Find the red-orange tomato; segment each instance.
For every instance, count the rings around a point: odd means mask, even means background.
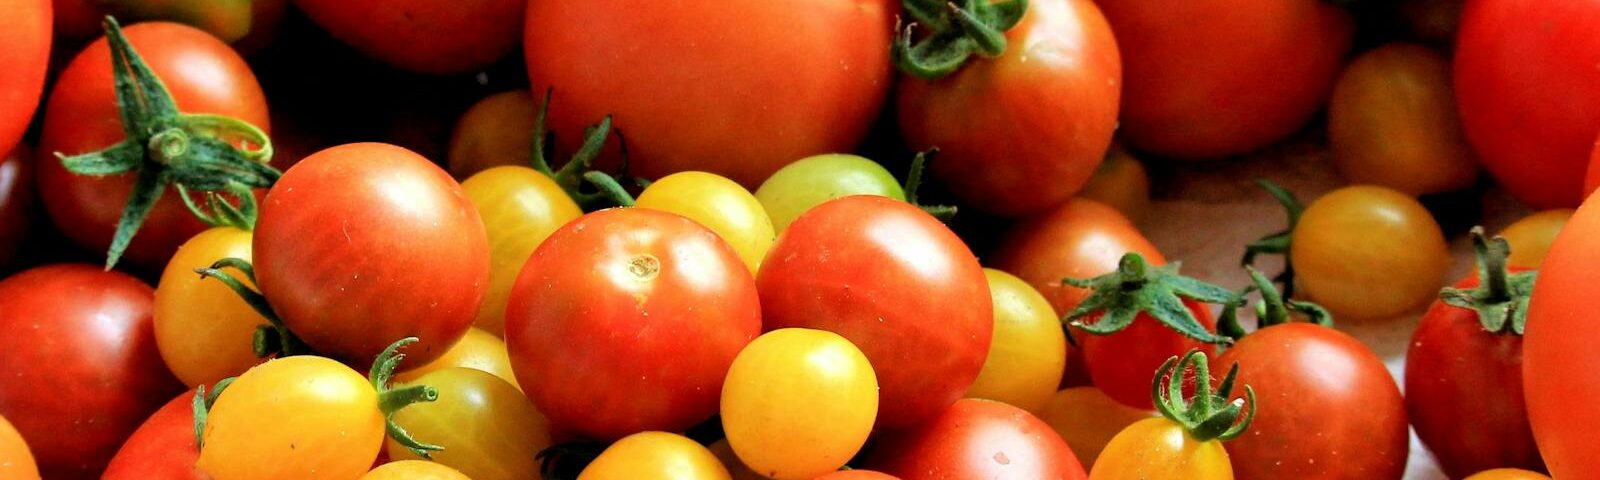
[[[884,435],[864,462],[865,466],[908,480],[926,480],[949,479],[1081,480],[1086,478],[1085,472],[1070,448],[1049,425],[1025,411],[1003,403],[977,399],[962,399],[937,416],[917,426]]]
[[[200,453],[195,443],[194,416],[192,403],[194,392],[187,392],[177,396],[150,416],[132,435],[111,460],[100,480],[208,480],[211,478],[194,467]]]
[[[0,30],[0,58],[5,58],[6,68],[0,68],[0,152],[8,152],[16,146],[33,115],[42,94],[52,39],[52,8],[49,0],[11,0],[0,4],[0,18],[6,18],[6,27]]]
[[[1587,199],[1597,188],[1600,188],[1600,141],[1597,141],[1590,154],[1583,190],[1583,199]]]
[[[1600,264],[1600,202],[1588,202],[1577,211],[1557,238],[1540,270],[1529,309],[1523,345],[1523,385],[1530,423],[1540,451],[1553,478],[1591,479],[1600,469],[1600,442],[1595,441],[1595,426],[1600,424],[1600,405],[1591,400],[1600,394],[1600,330],[1594,329],[1595,265]]]
[[[842,470],[817,477],[812,480],[900,480],[898,477],[870,470]]]
[[[295,0],[295,4],[309,17],[335,37],[364,53],[393,66],[412,71],[435,74],[462,73],[485,67],[513,51],[522,32],[522,13],[527,0]]]

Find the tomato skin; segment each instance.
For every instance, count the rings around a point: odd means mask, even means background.
[[[17,145],[33,116],[43,91],[52,42],[52,6],[49,0],[16,0],[0,5],[0,18],[7,18],[7,28],[0,32],[0,58],[6,58],[7,68],[0,70],[0,152],[9,152]]]
[[[989,348],[993,327],[993,309],[983,269],[958,237],[936,219],[908,203],[882,197],[862,195],[831,200],[802,215],[777,239],[757,277],[765,330],[798,327],[832,331],[850,340],[871,360],[881,389],[880,404],[893,407],[878,410],[877,428],[902,428],[932,417],[963,395],[981,370]]]
[[[1185,336],[1164,325],[1146,313],[1139,313],[1128,327],[1118,332],[1104,336],[1089,334],[1079,329],[1073,332],[1080,345],[1088,373],[1095,386],[1112,398],[1125,405],[1143,410],[1153,409],[1149,382],[1140,378],[1152,375],[1169,358],[1197,349],[1211,356],[1217,348]],[[1183,303],[1206,330],[1215,332],[1215,320],[1207,305],[1184,298]],[[1095,314],[1082,320],[1089,325],[1099,320],[1100,314]]]
[[[1462,133],[1450,80],[1450,66],[1445,58],[1427,47],[1397,42],[1363,53],[1341,75],[1329,102],[1328,123],[1329,141],[1335,166],[1353,183],[1382,185],[1415,195],[1448,192],[1470,188],[1478,178],[1478,167]]]
[[[531,149],[535,121],[538,111],[534,98],[527,90],[516,90],[489,95],[471,106],[457,121],[450,139],[447,161],[448,169],[455,178],[465,179],[485,170],[499,166],[530,166],[532,160]]]
[[[195,465],[200,453],[195,444],[194,419],[192,403],[194,392],[185,392],[172,399],[153,414],[133,433],[112,458],[101,479],[106,480],[211,480],[208,476],[198,470]]]
[[[834,472],[814,478],[814,480],[900,480],[898,477],[870,470],[860,470],[846,470]]]
[[[57,227],[77,244],[96,252],[106,252],[135,180],[132,173],[108,177],[79,176],[66,171],[56,153],[71,155],[101,150],[125,139],[115,101],[109,46],[102,36],[73,58],[57,79],[46,104],[38,154],[38,180],[44,206]],[[125,36],[169,90],[180,110],[186,113],[208,113],[238,118],[269,132],[268,109],[260,86],[245,60],[224,43],[204,31],[176,23],[150,22],[124,27]],[[168,187],[125,252],[124,258],[135,266],[154,271],[164,266],[178,246],[208,227],[186,209],[174,190]]]
[[[532,91],[537,94],[553,87],[556,99],[550,107],[549,125],[554,132],[578,132],[610,113],[617,129],[626,132],[631,165],[636,173],[650,179],[689,169],[717,173],[752,188],[784,165],[809,155],[852,150],[862,141],[885,100],[891,82],[889,48],[896,3],[889,0],[775,0],[756,2],[598,0],[586,2],[529,0],[524,45]],[[562,151],[576,151],[583,139],[575,133],[557,138]],[[712,42],[706,32],[728,32]],[[608,148],[606,155],[616,159],[615,148]]]
[[[404,460],[383,464],[361,476],[358,480],[474,480],[463,473],[442,464],[424,460]]]
[[[81,40],[90,38],[103,33],[100,23],[104,18],[106,13],[97,0],[52,0],[53,27],[55,35],[59,38],[65,40]]]
[[[1047,424],[1027,412],[1007,404],[979,399],[961,399],[928,422],[906,429],[885,434],[864,462],[864,466],[907,480],[934,479],[1054,479],[1069,480],[1086,478],[1084,471],[1069,448]]]
[[[1536,0],[1491,0],[1468,2],[1462,14],[1454,64],[1455,89],[1466,136],[1488,172],[1518,200],[1536,209],[1569,208],[1579,204],[1584,168],[1600,124],[1600,76],[1583,74],[1600,62],[1600,47],[1588,35],[1600,26],[1600,3],[1585,1],[1548,2]]]
[[[431,362],[396,374],[392,380],[397,383],[414,383],[421,377],[435,371],[456,367],[463,367],[486,372],[507,382],[520,391],[521,389],[512,370],[507,347],[503,340],[481,329],[475,327],[469,329],[467,333],[446,352]]]
[[[1523,470],[1509,469],[1497,469],[1480,472],[1471,476],[1466,478],[1466,480],[1549,480],[1551,477],[1534,472]]]
[[[506,306],[511,289],[528,258],[543,241],[557,229],[582,215],[582,210],[563,189],[548,176],[529,167],[504,166],[492,168],[474,175],[461,184],[462,190],[479,211],[489,242],[490,276],[487,290],[473,324],[496,335],[503,335]]]
[[[606,441],[643,430],[683,430],[716,414],[724,378],[737,353],[761,330],[761,313],[754,281],[734,251],[712,232],[684,217],[637,207],[593,212],[555,231],[530,257],[512,290],[506,316],[506,337],[513,368],[520,382],[538,407],[559,429]]]
[[[295,5],[316,23],[335,37],[367,55],[401,69],[430,74],[466,73],[484,67],[509,54],[515,47],[523,28],[521,12],[527,0],[294,0]]]
[[[990,348],[982,369],[964,396],[968,398],[984,398],[1009,404],[1031,412],[1038,412],[1056,391],[1065,368],[1067,346],[1064,332],[1051,306],[1038,292],[1019,278],[998,270],[984,269],[993,301],[994,325]]]
[[[849,154],[824,154],[805,158],[784,166],[766,179],[754,193],[768,214],[776,231],[780,233],[802,214],[812,208],[833,199],[853,195],[877,195],[905,201],[905,193],[899,181],[881,165],[867,158]]]
[[[1067,388],[1057,392],[1039,412],[1039,417],[1053,428],[1072,449],[1081,464],[1094,466],[1099,455],[1116,435],[1132,424],[1156,416],[1153,411],[1140,410],[1121,404],[1093,386]]]
[[[387,144],[361,143],[333,147],[307,157],[286,172],[263,200],[254,237],[255,268],[260,289],[289,328],[316,351],[354,365],[367,365],[394,340],[415,336],[421,340],[405,349],[411,366],[424,364],[443,354],[472,324],[489,281],[489,247],[481,218],[459,186],[441,169],[409,150]]]
[[[1499,235],[1507,240],[1511,247],[1511,251],[1506,260],[1510,266],[1531,269],[1539,268],[1556,238],[1575,212],[1573,209],[1555,209],[1535,213],[1522,218],[1502,230]]]
[[[281,479],[334,480],[356,478],[368,471],[384,442],[385,424],[373,386],[364,376],[329,358],[305,355],[274,359],[248,370],[219,395],[209,411],[203,434],[203,445],[196,467],[220,480]]]
[[[1600,140],[1597,140],[1595,146],[1590,155],[1587,166],[1582,195],[1582,199],[1586,199],[1593,194],[1596,189],[1600,187]]]
[[[1400,391],[1380,359],[1356,338],[1333,329],[1306,323],[1284,323],[1251,333],[1223,353],[1213,364],[1239,367],[1236,385],[1251,385],[1263,405],[1247,433],[1226,444],[1237,477],[1242,480],[1299,479],[1400,479],[1404,473],[1409,451],[1409,433],[1405,406]]]
[[[716,233],[732,247],[754,275],[776,236],[770,219],[759,200],[736,182],[714,174],[690,171],[677,173],[658,179],[641,193],[636,202],[637,207],[654,209],[678,214],[695,221]]]
[[[713,454],[704,447],[683,436],[664,432],[646,431],[627,436],[609,447],[579,474],[578,480],[630,480],[648,478],[670,478],[676,480],[729,480],[729,474]]]
[[[1150,209],[1151,197],[1150,192],[1151,186],[1147,171],[1143,163],[1123,148],[1113,145],[1106,158],[1078,195],[1084,198],[1101,202],[1116,209],[1130,220],[1138,220]]]
[[[1600,425],[1600,407],[1587,400],[1600,393],[1600,336],[1593,327],[1593,265],[1600,261],[1600,245],[1593,240],[1600,236],[1600,208],[1591,202],[1580,207],[1557,238],[1540,270],[1529,308],[1523,344],[1523,380],[1529,418],[1537,444],[1553,478],[1588,478],[1600,470],[1600,442],[1594,442],[1594,425]]]
[[[1386,320],[1424,308],[1438,293],[1451,262],[1444,236],[1431,214],[1411,196],[1384,187],[1358,185],[1339,189],[1322,196],[1306,208],[1292,234],[1290,260],[1295,267],[1298,284],[1309,298],[1325,307],[1341,320],[1362,321]]]
[[[29,448],[19,432],[4,417],[0,417],[0,476],[10,479],[23,480],[39,480],[40,476],[35,462]]]
[[[40,217],[38,195],[36,189],[32,150],[24,144],[18,144],[12,151],[0,160],[0,270],[9,271],[22,260],[19,255],[26,241],[38,227],[35,222]]]
[[[1090,0],[1032,0],[1020,22],[1005,33],[1010,48],[994,59],[975,58],[949,77],[928,81],[905,75],[898,91],[897,106],[901,128],[910,146],[918,151],[938,146],[941,153],[931,167],[950,188],[968,204],[982,210],[1009,216],[1040,212],[1063,202],[1084,187],[1105,155],[1116,127],[1123,72],[1116,41],[1098,7]]]
[[[270,323],[219,280],[201,278],[194,269],[208,267],[217,260],[231,257],[250,260],[252,232],[229,227],[217,227],[202,232],[181,246],[163,272],[155,292],[154,326],[156,342],[164,361],[178,379],[191,388],[202,384],[210,385],[224,378],[237,375],[262,361],[254,355],[252,340],[256,327]]]
[[[435,371],[417,378],[414,382],[438,388],[439,398],[432,402],[414,404],[395,413],[395,422],[416,437],[447,448],[432,454],[432,461],[453,468],[475,480],[508,480],[534,478],[540,472],[536,454],[552,444],[547,421],[517,387],[486,372],[469,368],[454,367]],[[394,460],[421,460],[418,456],[391,439],[385,440],[385,452]]]
[[[1134,423],[1114,437],[1102,453],[1088,478],[1096,480],[1232,480],[1235,476],[1229,462],[1229,452],[1224,449],[1220,441],[1197,442],[1190,438],[1181,425],[1164,418],[1150,418]]]

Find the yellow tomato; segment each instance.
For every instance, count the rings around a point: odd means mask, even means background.
[[[500,166],[528,166],[532,162],[531,145],[537,113],[537,106],[530,91],[521,89],[487,96],[473,105],[458,119],[450,140],[447,160],[449,172],[458,179],[467,178],[481,171]]]
[[[505,310],[510,290],[523,265],[537,246],[555,230],[582,215],[581,209],[553,179],[529,167],[502,166],[489,169],[474,175],[462,183],[462,189],[477,209],[484,223],[489,242],[491,269],[489,285],[474,323],[478,327],[498,336],[503,335]]]
[[[477,327],[472,327],[462,339],[438,358],[427,364],[395,375],[393,381],[399,383],[412,383],[422,376],[432,372],[454,367],[465,367],[489,373],[507,382],[521,391],[510,365],[507,347],[503,340]]]
[[[823,154],[801,159],[777,171],[758,188],[755,195],[769,215],[776,231],[781,232],[804,212],[815,206],[835,198],[854,195],[875,195],[905,200],[905,193],[899,181],[883,167],[870,159],[848,154]]]
[[[731,480],[729,473],[711,452],[696,442],[680,435],[662,432],[641,432],[624,438],[613,444],[604,451],[580,473],[578,480]]]
[[[1426,209],[1411,196],[1383,187],[1365,185],[1346,187],[1324,195],[1305,210],[1292,234],[1290,254],[1299,285],[1306,294],[1341,319],[1386,319],[1396,317],[1425,306],[1437,296],[1451,262],[1446,243],[1439,226]]]
[[[247,370],[219,396],[209,412],[197,468],[218,480],[286,479],[317,480],[349,480],[367,472],[383,443],[386,422],[378,406],[378,395],[367,378],[335,360],[313,356],[296,356],[272,360]]]
[[[1346,178],[1355,183],[1381,185],[1414,195],[1447,192],[1468,188],[1475,182],[1479,168],[1465,140],[1452,89],[1450,66],[1447,59],[1427,47],[1412,44],[1394,43],[1366,52],[1350,63],[1336,85],[1329,103],[1328,121],[1329,139],[1334,164]]]
[[[214,279],[202,279],[194,269],[209,267],[218,260],[230,257],[250,260],[252,252],[252,232],[229,227],[217,227],[202,232],[181,245],[167,265],[156,288],[153,319],[156,342],[162,357],[175,376],[191,388],[237,375],[262,361],[253,354],[252,341],[256,327],[270,323],[223,283]],[[249,279],[235,271],[230,271],[234,277],[250,286]]]
[[[1550,480],[1551,477],[1538,473],[1525,470],[1524,469],[1498,469],[1490,470],[1478,473],[1466,478],[1465,480]]]
[[[1153,412],[1128,407],[1112,399],[1095,387],[1076,387],[1058,391],[1039,413],[1039,417],[1048,424],[1063,438],[1083,465],[1094,465],[1101,452],[1118,433],[1135,423],[1156,416]]]
[[[642,192],[634,206],[674,213],[691,219],[717,234],[729,244],[754,274],[775,238],[773,225],[761,203],[748,191],[732,180],[713,174],[702,172],[680,172],[658,179]]]
[[[726,438],[713,442],[709,449],[729,472],[732,480],[766,480],[766,477],[754,472],[741,461],[733,451]]]
[[[11,423],[3,417],[0,417],[0,478],[11,480],[40,480],[40,475],[36,463],[27,444]]]
[[[1511,251],[1507,259],[1508,265],[1532,269],[1536,269],[1540,267],[1556,236],[1563,228],[1574,213],[1574,209],[1555,209],[1532,214],[1513,223],[1500,232],[1499,236],[1504,237],[1511,246]]]
[[[1099,201],[1113,207],[1132,220],[1137,220],[1148,210],[1150,203],[1150,182],[1145,168],[1142,163],[1121,147],[1114,147],[1108,153],[1106,158],[1078,196]]]
[[[994,328],[989,352],[982,369],[964,396],[999,401],[1033,412],[1039,412],[1059,386],[1066,362],[1066,340],[1060,321],[1049,302],[1029,284],[1011,274],[992,269],[985,269],[994,308]]]
[[[363,475],[359,480],[477,480],[443,464],[420,460],[406,460],[388,463],[380,466]],[[535,478],[530,476],[524,478]]]
[[[1179,424],[1165,418],[1149,418],[1135,423],[1116,435],[1100,454],[1089,475],[1089,480],[1232,480],[1233,474],[1228,455],[1219,441],[1214,440],[1203,442],[1194,441]]]
[[[768,477],[780,479],[807,479],[836,470],[857,454],[872,430],[878,407],[878,386],[875,374],[865,355],[848,340],[832,332],[788,327],[770,332],[755,339],[740,352],[730,367],[722,391],[721,418],[729,444],[747,467]]]
[[[436,388],[439,394],[437,401],[417,404],[398,411],[394,417],[395,422],[417,437],[444,446],[445,450],[432,453],[433,461],[454,468],[476,480],[513,480],[538,478],[539,465],[535,458],[538,452],[551,445],[548,421],[522,392],[498,377],[476,369],[456,367],[430,372],[415,381]],[[386,443],[386,451],[393,460],[421,458],[391,438]]]

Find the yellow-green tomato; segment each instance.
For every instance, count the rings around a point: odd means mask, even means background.
[[[505,310],[510,290],[523,265],[537,246],[555,230],[582,215],[582,211],[560,186],[547,176],[531,168],[512,166],[502,166],[488,169],[472,176],[462,183],[462,189],[476,208],[484,223],[489,242],[491,269],[488,288],[474,323],[478,327],[498,336],[503,335]]]
[[[658,179],[642,192],[634,206],[675,213],[695,221],[715,233],[730,245],[754,275],[776,235],[772,223],[762,204],[745,188],[732,180],[710,173],[690,171],[677,173]]]
[[[650,431],[633,434],[618,441],[606,449],[579,474],[578,480],[731,480],[728,471],[709,450],[692,440],[677,434]]]
[[[1140,410],[1127,406],[1111,398],[1095,387],[1087,386],[1064,389],[1056,393],[1038,414],[1039,418],[1051,426],[1067,443],[1082,465],[1094,465],[1101,452],[1118,433],[1134,423],[1157,416],[1154,412]]]
[[[1220,441],[1212,440],[1204,442],[1195,441],[1187,434],[1182,426],[1166,418],[1150,418],[1133,424],[1116,435],[1100,454],[1089,475],[1089,480],[1232,480],[1233,474],[1229,458]]]
[[[445,447],[444,451],[432,452],[433,461],[453,468],[475,480],[513,480],[538,478],[539,472],[535,455],[551,444],[548,422],[522,392],[499,377],[476,369],[455,367],[430,372],[415,381],[437,388],[439,395],[436,401],[411,405],[395,413],[394,420],[414,436]],[[390,438],[386,444],[386,451],[393,460],[421,458]]]
[[[521,390],[511,369],[507,346],[503,340],[477,327],[469,328],[466,335],[442,355],[431,362],[420,367],[396,374],[393,378],[394,383],[413,383],[418,378],[429,373],[454,367],[464,367],[487,372],[502,379]]]
[[[750,343],[737,355],[726,377],[721,398],[721,419],[729,444],[744,464],[757,473],[776,479],[807,479],[839,469],[860,450],[872,429],[878,408],[878,385],[872,366],[856,346],[840,335],[822,330],[787,328],[766,333]]]
[[[1385,187],[1361,185],[1346,187],[1326,194],[1307,207],[1292,234],[1290,254],[1299,285],[1309,298],[1330,310],[1336,318],[1356,320],[1389,319],[1420,309],[1435,298],[1444,281],[1451,259],[1440,227],[1426,209],[1411,196]]]
[[[252,251],[251,232],[230,227],[217,227],[201,232],[180,246],[167,265],[156,288],[153,319],[156,342],[162,358],[176,377],[191,388],[240,374],[261,361],[253,353],[252,340],[256,327],[270,323],[220,281],[201,278],[194,269],[208,267],[218,260],[231,257],[250,260]],[[230,273],[249,286],[249,279],[235,271]]]
[[[1049,302],[1029,284],[1009,273],[985,268],[994,309],[994,328],[989,351],[981,371],[966,393],[966,397],[995,400],[1037,413],[1055,393],[1065,368],[1066,356],[1066,342],[1061,324]]]
[[[806,210],[832,199],[852,195],[875,195],[904,200],[905,194],[901,185],[890,172],[872,160],[850,154],[825,154],[805,158],[788,165],[773,174],[755,191],[755,196],[765,208],[776,230],[780,233]]]
[[[349,480],[367,473],[382,446],[386,429],[375,389],[365,376],[334,360],[313,356],[295,356],[272,360],[249,369],[227,388],[211,408],[203,432],[203,444],[196,467],[217,480]]]
[[[470,477],[457,470],[443,464],[421,460],[404,460],[383,464],[364,475],[358,480],[477,480],[473,477]]]
[[[1555,209],[1534,213],[1513,223],[1500,232],[1499,236],[1504,237],[1510,245],[1511,251],[1506,260],[1509,265],[1536,270],[1540,267],[1556,236],[1564,227],[1575,212],[1573,209]]]

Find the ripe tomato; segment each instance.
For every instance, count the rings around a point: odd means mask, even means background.
[[[358,480],[473,480],[479,477],[471,477],[442,463],[420,460],[404,460],[384,464],[361,476]]]
[[[457,121],[450,139],[447,161],[450,173],[457,178],[465,179],[479,172],[498,166],[529,166],[532,161],[531,150],[538,107],[528,90],[515,90],[490,95],[473,104]]]
[[[228,480],[297,478],[310,480],[356,478],[369,469],[383,444],[385,425],[384,413],[378,408],[380,399],[369,380],[343,364],[327,358],[305,355],[271,360],[248,370],[223,391],[211,407],[206,420],[197,468],[214,477]]]
[[[0,417],[0,476],[10,479],[23,480],[40,480],[37,466],[27,444],[18,431],[4,417]]]
[[[503,335],[507,301],[512,287],[528,258],[541,243],[557,229],[582,215],[582,210],[562,188],[547,175],[526,166],[506,166],[494,168],[475,174],[462,183],[461,188],[480,213],[489,243],[490,275],[487,289],[473,324],[495,335]]]
[[[610,446],[582,471],[577,480],[630,480],[648,478],[671,478],[677,480],[729,480],[729,474],[713,454],[704,447],[683,436],[664,432],[646,431],[627,436]]]
[[[521,389],[512,370],[507,347],[503,340],[481,329],[473,327],[459,341],[443,354],[431,362],[395,375],[394,381],[398,383],[415,383],[421,377],[432,372],[457,367],[463,367],[486,372],[507,382],[520,391]]]
[[[1090,386],[1070,388],[1057,392],[1039,412],[1038,417],[1051,426],[1071,448],[1081,464],[1093,466],[1106,446],[1118,433],[1135,423],[1152,417],[1155,412],[1131,408],[1107,396],[1097,388]]]
[[[415,382],[432,386],[440,392],[438,400],[405,408],[395,414],[394,421],[417,437],[445,446],[445,450],[432,453],[432,461],[455,469],[475,480],[507,480],[536,478],[540,472],[536,455],[552,443],[547,421],[521,392],[511,384],[489,373],[469,368],[454,367],[435,371],[419,377]],[[391,438],[384,447],[390,459],[402,460],[422,458]]]
[[[1292,232],[1290,256],[1300,286],[1310,299],[1320,303],[1337,317],[1352,320],[1381,320],[1393,318],[1420,308],[1433,298],[1443,282],[1451,261],[1443,235],[1430,213],[1411,196],[1383,187],[1362,185],[1346,187],[1326,194],[1306,208]]]
[[[1600,27],[1600,3],[1590,1],[1488,0],[1468,2],[1461,18],[1454,62],[1454,83],[1466,137],[1491,175],[1517,199],[1535,208],[1569,208],[1579,204],[1584,168],[1600,125],[1600,76],[1574,73],[1587,72],[1600,62],[1600,45],[1590,40],[1588,32]]]
[[[1523,379],[1529,419],[1540,451],[1552,476],[1558,478],[1585,478],[1600,470],[1600,442],[1594,442],[1594,425],[1600,425],[1600,406],[1584,400],[1600,393],[1600,355],[1595,349],[1600,343],[1599,331],[1593,329],[1593,265],[1600,261],[1600,249],[1592,239],[1600,237],[1600,203],[1590,203],[1578,209],[1556,240],[1540,270],[1529,309],[1523,345]]]
[[[425,364],[442,354],[470,328],[490,278],[488,244],[479,214],[457,184],[446,173],[421,156],[399,147],[374,142],[332,147],[305,158],[285,173],[263,200],[254,237],[256,279],[262,292],[290,329],[316,351],[355,365],[366,365],[391,342],[413,335],[421,340],[407,352],[416,365]]]
[[[879,472],[868,470],[842,470],[817,477],[813,480],[900,480],[899,478]]]
[[[295,4],[311,19],[335,37],[367,55],[401,69],[432,74],[466,73],[485,67],[512,52],[523,29],[521,13],[527,0],[471,0],[467,1],[411,0],[294,0]]]
[[[623,208],[591,213],[557,230],[532,254],[512,290],[506,316],[506,338],[514,371],[530,397],[558,428],[598,439],[614,439],[650,429],[683,430],[715,414],[724,378],[737,353],[761,330],[761,313],[754,281],[734,251],[712,232],[682,216],[647,209]]]
[[[1068,480],[1085,478],[1084,471],[1067,445],[1047,424],[1025,411],[1003,403],[977,399],[962,399],[931,419],[908,429],[886,433],[864,462],[864,466],[907,480],[954,478],[1021,479],[1055,479]]]
[[[1598,188],[1600,188],[1600,140],[1597,140],[1594,148],[1591,152],[1585,177],[1582,194],[1581,198],[1586,200]]]
[[[933,417],[963,395],[980,371],[988,351],[994,322],[992,302],[981,266],[957,236],[932,216],[905,202],[864,194],[829,201],[802,215],[778,238],[757,276],[764,327],[769,330],[790,327],[814,328],[838,333],[860,348],[872,362],[881,390],[880,404],[893,407],[878,411],[877,428],[902,428]]]
[[[1020,22],[1005,33],[1010,47],[999,57],[974,60],[946,78],[926,80],[906,75],[896,96],[899,124],[910,146],[920,151],[936,146],[943,152],[931,168],[960,198],[980,210],[1009,215],[1037,213],[1059,204],[1080,190],[1104,158],[1115,129],[1123,74],[1115,38],[1096,4],[1088,0],[1032,0]]]
[[[743,463],[734,452],[727,439],[723,438],[714,442],[707,447],[728,471],[732,480],[767,480],[769,477],[756,473]]]
[[[6,58],[7,67],[0,70],[0,152],[9,152],[17,145],[33,116],[43,91],[46,70],[49,61],[52,36],[52,8],[50,0],[16,0],[0,5],[0,16],[7,19],[7,28],[0,32],[0,58]]]
[[[906,198],[902,186],[894,176],[878,163],[860,156],[845,154],[825,154],[805,158],[783,167],[766,179],[754,194],[768,213],[776,232],[782,232],[800,215],[814,207],[833,199],[853,195],[876,195],[902,200]]]
[[[1234,476],[1228,453],[1218,441],[1199,442],[1190,437],[1180,425],[1164,418],[1150,418],[1136,422],[1117,434],[1106,446],[1093,468],[1089,478],[1096,480],[1232,480]]]
[[[734,360],[722,389],[721,420],[730,446],[745,466],[770,478],[807,479],[838,469],[859,452],[873,427],[878,411],[878,383],[868,359],[851,342],[832,332],[795,328],[774,330],[753,340]]]
[[[642,3],[624,0],[577,2],[529,0],[524,44],[529,75],[535,93],[552,87],[561,100],[550,108],[550,125],[557,132],[578,132],[595,119],[612,113],[617,130],[625,131],[632,165],[637,173],[651,179],[679,171],[698,170],[724,175],[746,186],[753,187],[784,165],[808,155],[854,150],[878,114],[890,85],[889,50],[891,17],[896,10],[892,1],[773,0],[754,2],[687,0]],[[562,151],[577,151],[579,135],[564,135],[560,144]],[[707,31],[728,33],[708,40]]]
[[[32,152],[25,144],[18,144],[11,152],[0,159],[0,270],[8,271],[18,263],[20,251],[36,227],[35,221],[39,216]]]
[[[56,37],[65,40],[81,40],[91,38],[101,33],[100,23],[105,17],[106,13],[98,0],[52,0],[53,27]]]
[[[1138,220],[1150,207],[1150,182],[1144,165],[1125,149],[1113,144],[1104,161],[1077,196],[1101,202],[1116,209],[1131,220]]]
[[[210,477],[200,472],[195,465],[199,455],[194,427],[193,392],[185,392],[172,399],[153,414],[133,433],[112,458],[101,479],[106,480],[142,480],[149,479],[172,480],[210,480]]]
[[[1148,382],[1137,380],[1156,370],[1166,358],[1191,350],[1199,349],[1209,355],[1215,353],[1215,347],[1183,335],[1160,323],[1148,314],[1141,312],[1127,328],[1107,336],[1089,334],[1079,329],[1074,332],[1083,352],[1085,365],[1095,386],[1112,398],[1125,405],[1143,410],[1151,409]],[[1207,305],[1184,298],[1183,304],[1206,331],[1214,333],[1216,326],[1211,312]],[[1084,319],[1087,324],[1097,323],[1099,316]]]
[[[999,270],[984,269],[993,302],[994,324],[990,350],[981,371],[964,396],[970,398],[982,398],[1006,403],[1031,412],[1038,412],[1054,394],[1064,371],[1066,360],[1066,341],[1059,319],[1043,296],[1021,279]]]
[[[106,252],[134,184],[135,174],[100,177],[76,175],[66,171],[56,153],[69,155],[97,151],[120,142],[125,136],[114,97],[110,49],[103,36],[74,57],[57,79],[47,102],[38,152],[38,181],[44,204],[55,225],[72,241],[95,252]],[[181,110],[187,113],[224,115],[246,121],[266,131],[269,124],[267,106],[260,87],[248,65],[229,46],[204,31],[176,23],[147,22],[123,28],[125,36],[156,75],[160,77]],[[138,267],[153,270],[165,265],[177,247],[208,227],[189,212],[170,187],[147,217],[123,257]]]
[[[1344,177],[1357,184],[1377,184],[1415,195],[1448,192],[1470,188],[1477,180],[1478,166],[1463,136],[1451,85],[1448,60],[1429,48],[1414,44],[1392,43],[1362,54],[1345,71],[1334,88],[1328,114],[1328,135],[1334,163]]]
[[[167,366],[179,380],[190,387],[212,384],[224,378],[237,375],[262,361],[253,354],[252,339],[256,328],[270,323],[220,281],[202,279],[194,270],[208,267],[218,260],[231,257],[247,260],[251,258],[251,232],[229,227],[217,227],[205,231],[180,246],[163,272],[155,292],[154,326],[156,343]]]
[[[658,179],[640,194],[635,206],[674,213],[693,220],[711,230],[728,243],[748,267],[753,276],[776,236],[769,217],[758,199],[736,182],[714,174],[690,171],[677,173]]]
[[[1501,230],[1498,236],[1505,238],[1511,244],[1511,252],[1507,259],[1507,263],[1515,267],[1534,269],[1539,268],[1559,233],[1565,226],[1574,213],[1573,209],[1558,209],[1539,212],[1526,216]]]
[[[182,388],[167,370],[157,350],[151,323],[152,289],[133,277],[87,265],[50,265],[29,270],[0,281],[0,351],[7,352],[0,356],[0,415],[10,419],[28,442],[44,476],[50,478],[95,478],[120,445],[149,414]]]
[[[1523,470],[1506,468],[1508,469],[1497,469],[1485,471],[1478,473],[1466,478],[1465,480],[1549,480],[1551,477],[1539,473]]]

